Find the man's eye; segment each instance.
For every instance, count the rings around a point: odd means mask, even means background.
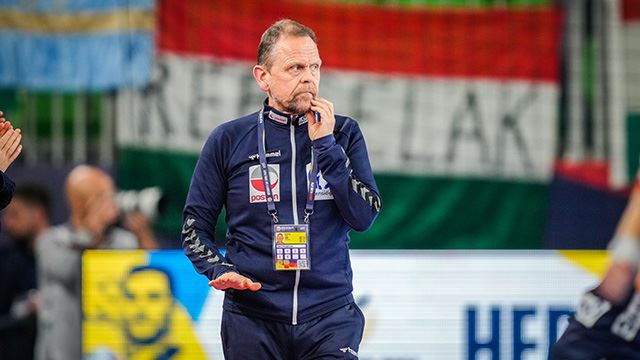
[[[318,64],[312,64],[311,66],[311,70],[315,71],[319,69],[320,67],[320,65]]]

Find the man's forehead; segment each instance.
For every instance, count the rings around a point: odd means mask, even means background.
[[[318,58],[319,60],[319,52],[316,43],[312,39],[307,36],[293,36],[285,35],[280,38],[274,47],[274,56],[300,56]]]

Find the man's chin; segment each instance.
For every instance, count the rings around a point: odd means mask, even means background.
[[[307,112],[310,110],[311,106],[310,102],[307,104],[301,104],[303,103],[296,104],[292,104],[288,107],[287,111],[292,114],[302,114]]]

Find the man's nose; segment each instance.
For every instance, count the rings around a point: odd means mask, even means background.
[[[312,70],[310,66],[306,66],[303,71],[301,77],[301,82],[307,83],[314,82],[315,82],[315,78]]]

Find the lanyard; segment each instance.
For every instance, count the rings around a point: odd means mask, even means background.
[[[258,134],[258,152],[259,160],[266,198],[268,213],[272,218],[274,223],[278,223],[277,211],[272,192],[270,176],[266,156],[266,135],[264,121],[264,108],[262,108],[259,113],[257,130]],[[308,224],[310,216],[313,214],[314,208],[314,200],[317,184],[318,166],[312,146],[311,153],[311,169],[308,181],[309,185],[308,196],[306,200],[304,221]],[[295,173],[291,175],[295,176]]]

